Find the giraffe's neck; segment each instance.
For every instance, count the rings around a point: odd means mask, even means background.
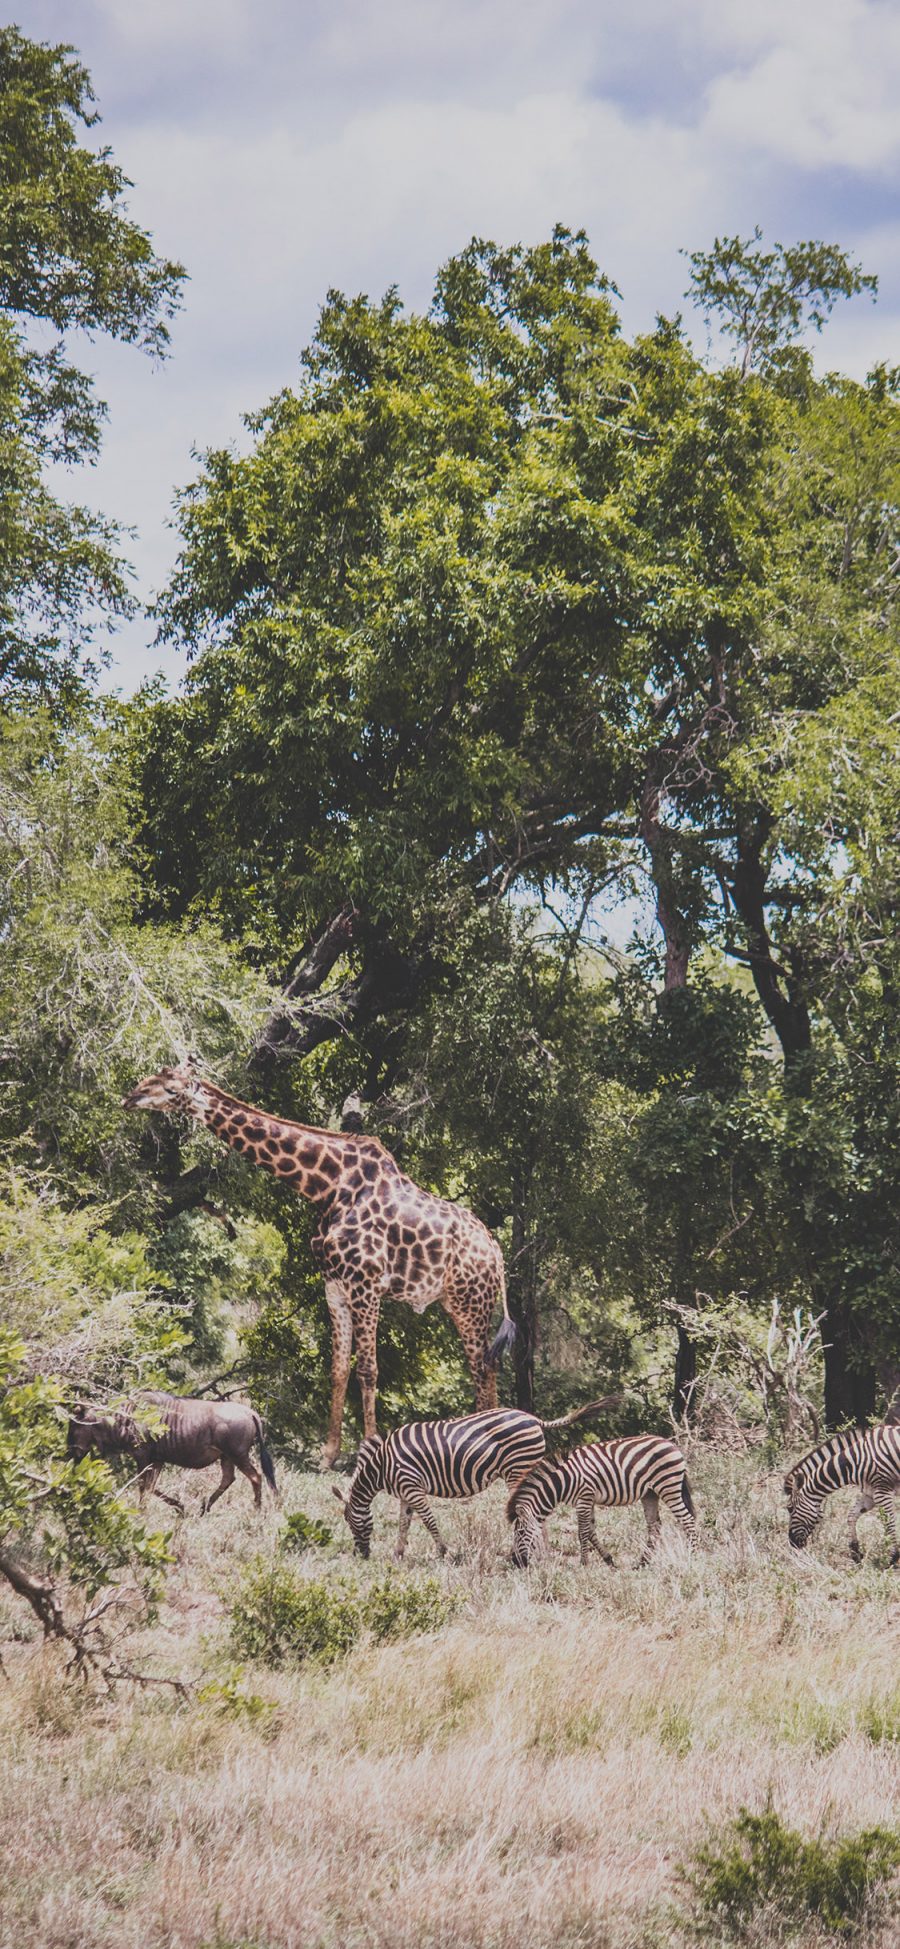
[[[233,1149],[289,1184],[294,1191],[320,1205],[328,1204],[347,1172],[355,1169],[359,1161],[359,1139],[281,1119],[253,1107],[211,1085],[205,1085],[192,1106],[194,1115]]]

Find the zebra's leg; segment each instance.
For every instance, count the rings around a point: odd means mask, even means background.
[[[403,1506],[420,1518],[436,1545],[441,1558],[447,1556],[447,1547],[443,1541],[436,1521],[425,1493],[420,1490],[409,1490]]]
[[[220,1456],[220,1481],[216,1488],[204,1502],[201,1513],[204,1515],[208,1514],[213,1505],[233,1483],[235,1475],[235,1466],[232,1461]]]
[[[860,1516],[872,1510],[876,1504],[876,1498],[872,1490],[864,1489],[850,1510],[848,1520],[849,1542],[849,1554],[854,1562],[860,1562],[862,1553],[857,1533],[857,1524]]]
[[[676,1521],[689,1546],[693,1551],[697,1538],[696,1518],[686,1507],[679,1491],[672,1493],[664,1493],[661,1499]]]
[[[900,1562],[900,1548],[898,1548],[894,1506],[894,1493],[892,1489],[873,1492],[872,1506],[879,1511],[883,1518],[891,1543],[890,1565],[895,1568]]]
[[[595,1551],[610,1567],[614,1567],[614,1560],[600,1545],[596,1534],[595,1519],[595,1507],[593,1495],[581,1498],[577,1504],[577,1520],[582,1566],[587,1566],[590,1550]]]
[[[891,1541],[892,1551],[890,1562],[892,1567],[900,1567],[900,1546],[898,1546],[895,1518],[894,1492],[888,1492],[885,1499],[884,1510],[886,1524]]]
[[[401,1561],[405,1553],[413,1512],[411,1506],[406,1501],[401,1499],[397,1539],[394,1554],[395,1561]]]
[[[640,1559],[641,1564],[646,1564],[650,1560],[659,1540],[661,1529],[659,1513],[659,1497],[653,1492],[648,1492],[641,1499],[647,1525],[648,1534],[647,1543]]]

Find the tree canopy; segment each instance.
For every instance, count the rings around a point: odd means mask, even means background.
[[[183,275],[128,218],[122,169],[97,145],[91,82],[72,49],[40,47],[10,28],[0,34],[0,1287],[0,1571],[49,1627],[71,1630],[55,1578],[91,1589],[131,1567],[150,1597],[165,1548],[122,1512],[104,1463],[75,1472],[63,1449],[73,1391],[109,1401],[150,1380],[185,1389],[237,1374],[269,1414],[276,1441],[303,1447],[318,1435],[327,1383],[327,1319],[304,1206],[192,1126],[124,1118],[120,1099],[136,1076],[191,1053],[239,1094],[310,1122],[337,1122],[347,1093],[418,1181],[471,1204],[500,1235],[519,1332],[512,1390],[520,1404],[561,1409],[620,1383],[623,1428],[712,1415],[836,1425],[883,1411],[900,1379],[898,1036],[898,373],[882,364],[861,381],[814,365],[810,344],[838,302],[872,295],[875,280],[834,244],[726,237],[690,255],[690,294],[711,336],[677,316],[629,339],[614,290],[579,231],[512,247],[477,238],[438,270],[428,310],[330,291],[294,384],[249,416],[247,451],[211,450],[179,497],[180,555],[154,624],[187,655],[183,686],[102,703],[91,680],[92,632],[130,602],[116,524],[53,497],[46,463],[95,455],[104,411],[66,349],[75,327],[164,354]],[[381,1397],[390,1421],[468,1404],[457,1345],[443,1322],[390,1308],[381,1326]]]
[[[3,486],[0,520],[0,696],[24,694],[74,698],[98,622],[122,614],[130,602],[116,523],[60,501],[48,490],[43,471],[46,461],[90,462],[98,452],[105,409],[88,378],[67,356],[66,333],[76,328],[139,344],[156,357],[166,354],[169,321],[178,303],[184,268],[156,256],[148,235],[127,217],[125,194],[130,184],[107,148],[96,149],[83,140],[98,123],[89,76],[71,47],[37,45],[9,26],[0,30],[0,476]]]

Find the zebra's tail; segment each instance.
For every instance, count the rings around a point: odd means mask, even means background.
[[[265,1444],[263,1423],[259,1414],[254,1411],[257,1431],[257,1442],[259,1450],[260,1462],[264,1476],[273,1494],[277,1494],[277,1488],[273,1462],[270,1452]]]
[[[503,1311],[503,1317],[498,1331],[490,1345],[486,1357],[487,1364],[494,1369],[498,1367],[505,1352],[512,1349],[516,1335],[516,1326],[509,1313],[507,1301],[505,1269],[501,1258],[500,1277],[500,1293]]]
[[[690,1487],[686,1474],[681,1478],[681,1494],[682,1502],[687,1512],[691,1517],[695,1517],[695,1510]]]
[[[564,1428],[594,1413],[606,1410],[619,1405],[625,1397],[623,1392],[619,1392],[593,1401],[586,1405],[570,1412],[568,1415],[551,1420],[545,1420],[540,1423],[545,1430]]]

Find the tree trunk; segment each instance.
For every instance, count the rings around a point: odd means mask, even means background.
[[[526,1195],[522,1191],[516,1198],[512,1223],[512,1249],[508,1283],[508,1301],[510,1313],[516,1327],[513,1357],[516,1406],[532,1414],[535,1410],[534,1368],[537,1339],[537,1303],[538,1273],[536,1239],[529,1232],[526,1211]]]
[[[852,1317],[842,1305],[828,1306],[822,1325],[825,1374],[824,1404],[826,1427],[833,1429],[849,1422],[864,1426],[872,1420],[875,1409],[876,1383],[874,1369],[865,1352],[864,1342]]]
[[[648,772],[641,798],[641,835],[648,852],[655,895],[656,915],[665,943],[663,996],[686,988],[692,945],[691,927],[683,911],[674,861],[673,840],[660,818],[661,792],[654,767]]]
[[[766,870],[762,857],[770,829],[767,814],[741,822],[732,888],[735,905],[746,930],[748,957],[757,993],[782,1050],[786,1082],[802,1097],[811,1093],[812,1024],[797,961],[785,968],[776,961],[766,921]],[[863,1424],[872,1418],[875,1401],[875,1373],[860,1330],[842,1298],[828,1292],[829,1281],[820,1265],[816,1183],[807,1170],[798,1173],[795,1186],[799,1227],[802,1233],[815,1311],[824,1313],[822,1332],[825,1369],[825,1422],[831,1430],[849,1421]]]
[[[680,1322],[677,1328],[678,1340],[676,1352],[672,1404],[672,1411],[677,1420],[690,1419],[697,1367],[696,1345]]]
[[[786,1076],[812,1049],[812,1037],[810,1017],[797,966],[785,970],[776,962],[766,920],[767,873],[762,856],[770,828],[768,818],[762,814],[757,819],[741,821],[738,840],[738,858],[730,885],[735,906],[746,931],[747,957],[758,997],[781,1046]]]

